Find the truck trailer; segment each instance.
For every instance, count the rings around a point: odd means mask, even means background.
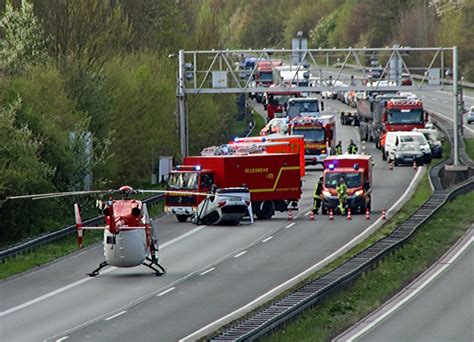
[[[375,142],[376,146],[379,147],[380,138],[385,132],[394,131],[410,131],[416,128],[424,128],[428,118],[424,112],[422,100],[408,99],[407,96],[392,94],[382,94],[375,97],[362,98],[358,100],[357,111],[357,121],[359,128],[359,132],[362,140]]]

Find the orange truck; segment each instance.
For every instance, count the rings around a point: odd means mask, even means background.
[[[322,203],[322,213],[326,215],[331,208],[335,212],[338,210],[339,200],[336,189],[337,184],[341,176],[344,176],[347,187],[347,196],[346,207],[351,209],[351,213],[364,213],[367,209],[371,212],[371,196],[373,185],[372,171],[373,167],[373,160],[371,155],[347,155],[336,155],[327,157],[324,161],[323,186],[321,195]]]

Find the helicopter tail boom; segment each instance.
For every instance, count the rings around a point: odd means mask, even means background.
[[[80,249],[83,248],[83,227],[81,218],[80,213],[80,209],[78,204],[76,203],[75,202],[74,207],[75,217],[77,233],[77,237],[78,245]]]

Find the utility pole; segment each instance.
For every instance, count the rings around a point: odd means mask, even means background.
[[[178,89],[177,96],[179,111],[179,123],[180,137],[181,157],[183,158],[188,155],[188,119],[186,109],[185,79],[185,71],[184,54],[184,50],[180,50],[178,58],[179,63],[178,78]]]
[[[453,131],[454,147],[453,166],[459,166],[459,149],[458,151],[459,145],[459,110],[458,83],[459,79],[458,70],[458,47],[454,45],[453,50],[453,93],[454,99],[453,103],[454,103],[453,107],[454,115],[454,127]]]

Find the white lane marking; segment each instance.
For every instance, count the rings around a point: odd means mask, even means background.
[[[311,211],[308,211],[307,214],[306,212],[304,216],[306,216],[310,215]]]
[[[211,268],[199,274],[201,276],[205,275],[213,271],[214,270],[215,270],[214,266],[213,268]]]
[[[189,236],[201,230],[207,226],[203,225],[201,226],[199,226],[190,231],[162,244],[160,247],[162,249],[167,247]]]
[[[0,317],[2,317],[19,310],[54,296],[68,290],[84,283],[92,279],[88,277],[75,282],[48,293],[36,298],[14,307],[1,312],[0,313]],[[102,274],[107,273],[115,268],[112,267],[103,271],[102,270]]]
[[[443,100],[443,103],[447,104],[448,102],[449,101]]]
[[[0,313],[0,317],[2,317],[22,309],[54,296],[78,286],[89,281],[95,278],[87,277],[55,290],[33,299],[24,303],[1,312]],[[199,226],[192,230],[159,246],[163,249],[191,235],[196,233],[206,227],[204,224],[203,226]],[[113,266],[101,271],[101,275],[105,274],[112,271],[118,268]]]
[[[433,102],[434,101],[437,101],[438,99],[439,98],[432,97]]]
[[[239,317],[253,309],[258,305],[267,301],[283,291],[295,285],[303,279],[311,274],[315,271],[323,267],[356,245],[362,239],[366,238],[368,233],[382,221],[380,218],[362,232],[333,253],[297,275],[275,287],[243,306],[224,316],[218,319],[182,338],[178,341],[194,341],[216,330],[220,327]],[[402,196],[399,199],[396,203],[391,206],[388,212],[395,210],[399,202],[405,201],[412,188],[415,186],[416,180],[420,177],[423,167],[420,167]],[[284,228],[289,228],[296,223],[291,223]]]
[[[156,295],[156,297],[160,297],[176,289],[176,287],[172,287]]]
[[[395,305],[386,311],[380,316],[375,319],[362,329],[351,336],[349,338],[347,341],[352,341],[364,334],[380,323],[380,322],[386,318],[414,297],[425,288],[454,262],[458,259],[458,258],[474,241],[474,237],[472,237],[469,242],[464,245],[460,250],[449,259],[446,264],[444,264],[418,287],[406,297]]]
[[[57,342],[61,342],[66,340],[70,337],[69,336],[65,336],[61,338],[60,338],[54,341]]]
[[[262,243],[265,243],[271,240],[272,238],[273,240],[273,236],[270,236],[268,237],[263,240],[262,239]]]
[[[293,223],[291,223],[286,226],[285,225],[285,229],[288,229],[294,226],[295,225],[294,221]]]
[[[234,256],[234,258],[238,258],[243,255],[247,253],[247,251],[243,251]]]
[[[114,315],[104,319],[106,321],[112,320],[113,319],[126,313],[127,311],[125,310],[123,311],[122,311]]]

